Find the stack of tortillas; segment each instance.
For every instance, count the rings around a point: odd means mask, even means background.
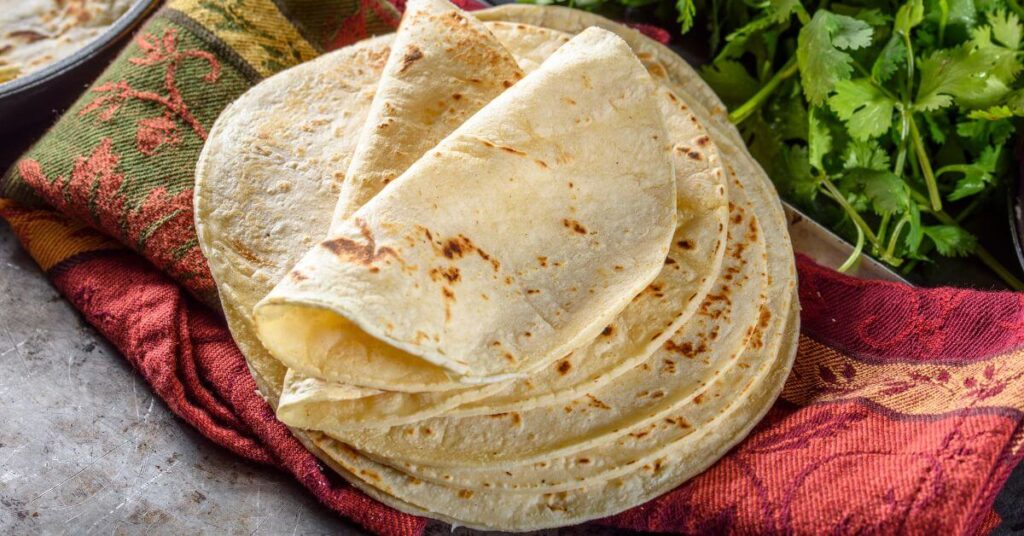
[[[197,167],[196,222],[230,327],[265,397],[308,447],[355,486],[399,510],[483,529],[528,530],[571,524],[616,513],[659,496],[707,468],[747,434],[776,398],[792,364],[798,328],[794,262],[780,202],[762,170],[751,158],[714,94],[679,57],[631,29],[577,10],[516,5],[467,14],[440,0],[410,0],[398,33],[362,41],[276,75],[250,90],[220,115]]]

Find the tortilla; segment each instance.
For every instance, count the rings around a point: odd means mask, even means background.
[[[469,117],[521,78],[523,74],[515,60],[480,22],[443,0],[410,0],[392,44],[394,50],[385,66],[351,163],[346,173],[335,211],[334,221],[340,223],[351,215]]]
[[[492,382],[539,369],[595,338],[661,270],[675,226],[675,182],[664,128],[649,75],[621,38],[595,28],[560,48],[545,64],[487,105],[345,221],[337,224],[328,238],[312,249],[255,309],[258,335],[273,355],[290,367],[314,377],[381,388],[380,368],[400,368],[417,357],[459,375],[464,382]],[[593,83],[600,72],[604,83]],[[367,359],[361,348],[374,352]]]
[[[702,471],[745,435],[774,401],[791,366],[799,326],[794,295],[795,271],[778,199],[763,173],[746,152],[732,127],[707,111],[721,105],[712,95],[693,98],[703,84],[680,59],[632,31],[588,14],[563,9],[513,6],[480,12],[480,18],[512,21],[486,24],[526,71],[533,70],[568,37],[550,30],[518,23],[524,19],[575,32],[595,24],[622,34],[663,87],[658,97],[672,142],[688,148],[699,136],[677,141],[680,124],[708,125],[710,143],[703,155],[716,162],[695,175],[708,193],[723,185],[716,147],[720,147],[729,171],[729,209],[727,245],[711,252],[726,259],[698,277],[708,278],[705,285],[690,284],[695,303],[659,308],[654,295],[665,270],[636,299],[648,302],[631,326],[594,339],[627,339],[659,318],[675,323],[649,351],[615,353],[600,368],[561,384],[555,362],[526,380],[547,376],[548,389],[527,386],[522,380],[437,392],[402,393],[378,391],[289,373],[292,403],[283,404],[347,440],[348,445],[321,433],[296,430],[298,438],[339,473],[372,496],[399,509],[481,529],[528,530],[564,525],[613,514],[652,498]],[[243,191],[230,183],[254,175],[253,195],[268,187],[281,161],[215,153],[248,150],[213,138],[230,136],[220,119],[210,136],[218,148],[204,153],[206,177],[197,188],[197,220],[202,206],[212,213],[210,201],[258,208],[261,202],[232,199]],[[238,101],[248,107],[267,103],[268,94],[285,90],[295,102],[309,102],[303,88],[313,74],[357,53],[346,48],[288,72],[285,81],[264,91],[262,83]],[[223,219],[206,234],[204,252],[220,255],[228,236],[256,235],[270,228],[268,223]],[[686,170],[678,175],[677,216],[685,226],[685,203],[692,203],[691,216],[709,217],[716,209],[692,201],[702,197],[685,189]],[[261,388],[274,403],[276,382],[260,372],[273,357],[240,343]],[[371,415],[399,415],[413,424],[387,428],[388,422],[363,430],[372,420],[346,427],[352,408],[369,409]],[[288,267],[302,252],[267,251],[256,241],[257,256]],[[245,304],[230,297],[222,299],[245,311],[259,298],[256,291]],[[271,168],[254,173],[238,173],[242,161]],[[354,115],[368,104],[353,100],[338,107]],[[599,352],[579,361],[569,361],[572,373],[587,366]],[[213,272],[218,281],[235,277],[228,266]],[[317,229],[298,231],[298,240],[315,240]],[[276,116],[262,109],[255,125]],[[232,329],[258,345],[250,330]],[[386,38],[349,47],[379,46]],[[717,210],[726,213],[723,191]],[[330,415],[333,405],[350,408]],[[306,181],[325,180],[315,172]],[[301,197],[276,203],[303,203]],[[632,303],[614,321],[626,318]],[[424,438],[426,426],[437,440]],[[669,108],[670,94],[679,101]],[[310,158],[323,158],[315,149]]]

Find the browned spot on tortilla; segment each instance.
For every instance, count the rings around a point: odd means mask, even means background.
[[[442,293],[445,299],[453,301],[455,301],[455,296],[452,290],[447,287],[442,287]]]
[[[693,160],[698,161],[702,159],[702,157],[700,153],[696,151],[689,151],[687,154],[688,157]]]
[[[460,100],[462,97],[462,95],[458,93],[456,93],[452,95],[452,98],[455,100]]]
[[[704,398],[704,394],[702,393],[697,395],[694,399],[694,403],[699,405],[703,403],[705,399]]]
[[[674,265],[677,263],[676,262],[673,258],[669,257],[666,257],[665,264],[668,265]]]
[[[546,169],[549,167],[544,161],[539,159],[535,159],[534,162],[539,166],[542,168]]]
[[[514,82],[508,80],[504,80],[502,83],[503,87],[507,88],[511,87],[514,83]]]
[[[433,432],[432,432],[431,428],[427,427],[422,429],[424,435],[432,435]]]
[[[652,424],[642,430],[632,432],[628,435],[637,439],[641,439],[649,435],[655,426]]]
[[[581,223],[575,220],[571,219],[563,219],[563,225],[567,228],[571,229],[575,232],[579,234],[586,234],[587,230]]]
[[[450,259],[460,258],[464,255],[466,251],[472,248],[471,243],[461,235],[460,236],[445,242],[442,251],[443,256]]]
[[[258,265],[267,267],[272,266],[272,264],[263,259],[250,250],[250,249],[240,242],[232,238],[228,239],[229,244],[234,251],[250,262]]]
[[[709,137],[705,135],[700,137],[695,140],[697,145],[703,147],[709,144],[710,141]]]
[[[473,491],[466,489],[462,489],[458,491],[458,496],[463,499],[469,499],[474,495]]]
[[[545,256],[538,256],[537,259],[539,264],[543,267],[547,267],[548,265],[548,258]]]
[[[618,272],[622,272],[624,269],[625,268],[621,265],[614,265],[613,268],[614,271]]]
[[[667,358],[663,360],[663,368],[667,373],[672,374],[676,374],[676,365],[675,361]]]
[[[504,283],[507,285],[511,285],[513,281],[512,277],[510,276],[506,276],[504,280]]]
[[[668,95],[670,99],[671,100],[675,103],[676,102],[678,102],[678,100],[674,93],[669,92]]]
[[[503,357],[508,361],[512,363],[516,363],[517,361],[513,355],[509,352],[503,352]]]
[[[380,480],[380,475],[373,471],[366,469],[364,469],[359,471],[362,475],[367,477],[373,480]]]
[[[407,476],[407,480],[410,485],[419,485],[423,482],[422,481],[415,477],[411,476]]]
[[[576,101],[568,97],[563,97],[563,102],[570,105],[576,105]]]
[[[571,370],[572,366],[569,360],[566,359],[559,362],[557,366],[557,371],[562,375],[566,374]]]
[[[588,393],[589,394],[584,395],[589,399],[588,406],[591,407],[607,410],[612,409],[607,404]]]
[[[526,292],[527,295],[532,295],[537,294],[541,292],[539,289],[527,289]]]
[[[681,417],[668,417],[664,419],[666,423],[677,426],[684,429],[691,426],[685,418]]]
[[[676,245],[682,249],[687,250],[692,250],[695,246],[691,240],[685,239],[677,242]]]
[[[501,418],[509,414],[507,412],[503,412],[501,413],[491,414],[487,416],[490,418]]]
[[[397,257],[396,253],[390,247],[377,248],[374,238],[365,221],[356,217],[355,222],[366,242],[362,244],[347,238],[338,238],[325,241],[320,244],[337,256],[346,256],[351,260],[367,266],[389,255]]]
[[[407,69],[414,63],[423,57],[422,51],[414,45],[410,45],[402,59],[402,66],[398,72],[403,72]]]
[[[568,187],[571,189],[575,187],[574,182],[570,181],[568,183]]]
[[[308,279],[308,276],[296,270],[289,273],[290,279],[296,282],[300,282]]]
[[[429,273],[432,280],[436,282],[443,278],[450,283],[458,282],[461,278],[460,270],[456,266],[451,266],[446,268],[432,268]]]
[[[665,350],[676,353],[688,358],[693,358],[695,354],[693,345],[689,341],[678,344],[671,340],[668,340],[664,345]]]
[[[749,223],[749,227],[747,235],[748,240],[752,242],[756,241],[758,237],[758,226],[756,220],[751,219]]]
[[[524,152],[519,150],[512,147],[504,146],[500,146],[500,149],[511,154],[514,154],[522,156],[528,154]]]

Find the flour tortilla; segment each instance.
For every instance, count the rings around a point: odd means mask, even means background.
[[[327,240],[314,247],[255,309],[258,335],[274,356],[292,368],[315,377],[379,388],[372,379],[382,367],[401,365],[417,357],[458,374],[463,382],[495,382],[542,368],[596,337],[660,271],[675,227],[675,182],[667,139],[650,77],[622,39],[595,27],[564,45],[538,69],[487,105],[333,231]],[[373,338],[379,342],[371,359],[353,355],[353,344],[366,349]]]
[[[443,0],[409,0],[392,45],[394,51],[387,62],[345,178],[333,220],[340,224],[406,170],[428,150],[442,140],[469,117],[521,78],[523,74],[516,61],[479,21]]]

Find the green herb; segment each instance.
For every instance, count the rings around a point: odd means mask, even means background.
[[[856,244],[854,256],[842,267],[851,268],[862,250],[905,272],[941,257],[975,255],[1013,287],[1024,290],[1023,284],[979,245],[976,237],[959,225],[983,201],[1003,192],[1012,165],[1010,144],[1017,117],[1024,116],[1024,26],[1021,22],[1022,11],[1016,0],[860,0],[803,2],[797,0],[589,0],[533,0],[567,4],[621,18],[623,8],[640,9],[665,23],[669,11],[683,33],[703,20],[711,37],[711,60],[700,72],[725,102],[753,154],[770,175],[784,197]]]

